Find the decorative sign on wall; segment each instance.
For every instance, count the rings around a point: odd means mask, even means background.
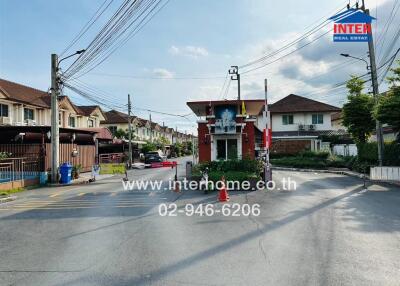
[[[215,109],[215,116],[216,120],[215,125],[215,133],[219,134],[224,133],[236,133],[236,108],[238,108],[234,105],[224,105],[222,106],[216,106]]]

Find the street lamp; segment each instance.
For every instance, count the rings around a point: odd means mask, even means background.
[[[64,60],[69,58],[73,56],[81,54],[87,50],[83,49],[81,50],[79,50],[75,52],[75,53],[63,58],[62,59],[58,61],[58,65]]]
[[[370,67],[368,63],[365,59],[357,57],[352,56],[348,54],[343,53],[339,54],[344,57],[347,57],[359,60],[360,61],[362,61],[366,63],[366,66],[367,70],[370,70]]]

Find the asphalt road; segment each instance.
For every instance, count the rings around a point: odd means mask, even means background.
[[[257,203],[261,205],[261,216],[244,217],[224,216],[220,214],[209,216],[187,216],[182,213],[174,217],[163,217],[158,214],[158,204],[175,202],[181,210],[187,204],[214,204],[216,210],[223,207],[216,200],[216,192],[206,195],[200,192],[188,191],[177,194],[170,191],[123,191],[120,178],[111,178],[88,185],[65,187],[61,189],[41,189],[24,192],[17,201],[0,205],[0,285],[285,285],[400,285],[400,189],[384,185],[371,185],[364,191],[361,180],[340,175],[275,171],[274,178],[277,183],[284,177],[290,177],[297,182],[297,190],[283,190],[279,182],[276,190],[241,193],[230,193],[230,203],[251,204]],[[161,179],[166,180],[175,174],[171,169],[132,170],[129,175],[130,179]]]

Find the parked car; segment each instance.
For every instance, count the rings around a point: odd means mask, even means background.
[[[164,160],[168,158],[167,157],[161,150],[156,150],[158,151],[151,151],[146,153],[146,155],[157,155],[164,159]]]
[[[157,163],[165,161],[165,159],[158,154],[151,153],[147,153],[145,156],[145,164]]]

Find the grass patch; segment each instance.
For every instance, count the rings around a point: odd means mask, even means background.
[[[5,191],[0,191],[0,196],[8,196],[12,194],[21,192],[25,191],[25,188],[17,188],[13,189]]]

